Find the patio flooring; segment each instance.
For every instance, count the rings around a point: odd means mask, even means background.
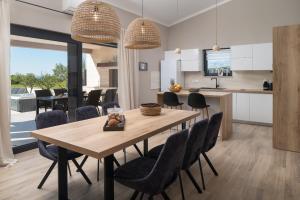
[[[36,129],[35,120],[35,111],[27,112],[22,113],[11,110],[11,123],[10,128],[11,132],[11,139],[13,147],[14,147],[30,143],[31,143],[37,140],[31,137],[31,132]]]

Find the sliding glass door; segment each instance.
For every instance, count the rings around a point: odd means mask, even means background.
[[[55,42],[48,40],[44,40],[26,37],[16,36],[12,35],[11,38],[11,62],[10,66],[11,78],[11,137],[12,144],[15,148],[28,145],[36,141],[31,136],[31,131],[35,130],[36,102],[36,98],[35,91],[40,90],[49,90],[54,96],[54,89],[67,89],[67,83],[68,71],[67,64],[68,60],[67,53],[67,43],[59,42]],[[40,109],[40,112],[44,112],[44,109]]]
[[[56,32],[18,25],[12,24],[11,27],[11,101],[11,137],[14,154],[31,149],[37,146],[34,138],[31,137],[31,131],[35,129],[35,123],[36,111],[43,112],[54,109],[51,106],[46,109],[42,106],[41,108],[37,108],[37,96],[35,91],[40,90],[47,90],[51,92],[47,95],[57,95],[53,89],[66,89],[63,95],[67,95],[67,112],[71,121],[74,120],[75,109],[82,104],[82,100],[83,96],[82,91],[82,44],[71,39],[70,35]]]

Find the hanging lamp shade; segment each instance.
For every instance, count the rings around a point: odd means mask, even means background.
[[[120,22],[119,18],[116,13],[110,5],[106,3],[95,0],[87,0],[79,5],[74,14],[72,19],[71,30],[71,37],[75,40],[86,43],[108,43],[112,42],[115,43],[119,41],[120,35]]]
[[[136,18],[135,20],[130,23],[128,27],[125,35],[125,39],[124,44],[125,42],[125,48],[132,49],[150,49],[157,48],[161,46],[160,33],[159,28],[150,20],[143,18]]]

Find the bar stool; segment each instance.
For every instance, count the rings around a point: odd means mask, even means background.
[[[202,94],[198,93],[190,93],[188,97],[188,105],[191,106],[193,111],[198,111],[198,110],[202,111],[203,120],[204,118],[205,120],[205,115],[206,113],[206,118],[209,119],[209,116],[208,107],[210,107],[210,105],[207,105],[206,102],[205,98]],[[194,120],[194,124],[196,121],[196,117]]]
[[[164,105],[166,105],[168,109],[170,107],[172,110],[174,106],[177,109],[179,106],[182,111],[182,107],[183,103],[179,102],[177,94],[176,94],[172,92],[165,92],[163,95],[163,101]]]

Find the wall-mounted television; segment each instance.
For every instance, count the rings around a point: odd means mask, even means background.
[[[203,50],[204,62],[204,75],[207,76],[218,76],[225,77],[232,76],[231,65],[231,49],[229,48],[223,48],[218,51],[215,51],[211,49],[205,49]]]

